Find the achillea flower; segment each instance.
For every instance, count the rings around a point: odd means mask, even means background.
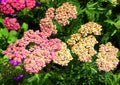
[[[26,8],[30,9],[34,7],[35,7],[36,3],[36,0],[2,0],[2,2],[0,4],[0,11],[6,14],[12,14],[16,11],[13,9],[20,10]]]
[[[101,28],[102,26],[94,22],[89,22],[81,26],[81,28],[77,31],[83,35],[81,36],[85,36],[84,37],[88,35],[88,34],[92,34],[93,33],[95,35],[101,35],[101,31],[102,29]]]
[[[60,50],[59,49],[57,58],[52,61],[55,63],[63,66],[67,66],[68,64],[73,58],[71,54],[69,49],[67,49],[67,45],[66,44],[62,42],[62,46]]]
[[[43,32],[35,31],[35,32],[31,30],[29,30],[25,32],[23,38],[18,40],[14,43],[9,45],[9,46],[4,52],[3,50],[3,54],[6,54],[9,58],[9,59],[13,60],[10,63],[14,64],[12,65],[17,65],[18,61],[19,63],[23,61],[25,69],[27,69],[25,70],[31,74],[34,73],[37,73],[39,71],[49,63],[53,60],[57,58],[58,52],[60,50],[61,46],[61,40],[57,39],[58,38],[48,40],[46,36],[45,37]],[[33,45],[28,48],[28,47],[30,43],[34,43]]]
[[[98,70],[101,71],[101,70],[107,72],[114,69],[115,67],[116,69],[116,67],[119,62],[118,58],[117,60],[117,55],[118,49],[113,46],[112,46],[111,42],[109,42],[105,44],[101,44],[99,49],[98,58],[96,61],[96,62],[98,66]]]
[[[80,39],[82,37],[80,33],[76,33],[76,34],[71,35],[70,39],[68,39],[67,43],[70,45],[75,45]]]
[[[18,23],[16,18],[13,18],[5,17],[3,21],[5,26],[8,28],[6,29],[13,30],[19,30],[20,28],[20,24]]]
[[[63,26],[64,26],[70,23],[68,19],[71,18],[75,19],[76,17],[77,11],[76,10],[76,6],[74,6],[68,2],[64,3],[63,4],[63,5],[56,9],[55,12],[55,19]]]
[[[25,8],[25,0],[12,0],[11,4],[13,8],[17,9],[15,10],[20,10]]]
[[[25,0],[26,4],[26,7],[30,9],[34,7],[36,4],[36,0]]]
[[[54,17],[54,13],[55,9],[52,7],[48,9],[45,14],[45,17],[49,17],[51,19],[55,18]]]
[[[38,73],[42,68],[46,66],[45,57],[44,53],[46,52],[38,47],[38,49],[37,49],[32,52],[30,53],[32,54],[27,55],[27,59],[26,57],[24,61],[24,66],[27,72],[31,73],[30,74],[34,73]]]
[[[40,25],[39,23],[41,31],[45,33],[48,37],[52,34],[56,34],[57,32],[56,27],[57,26],[53,24],[52,19],[51,20],[49,17],[45,18],[44,18],[40,20]]]
[[[85,62],[91,62],[92,56],[93,56],[97,53],[96,52],[94,49],[94,45],[97,43],[98,43],[96,39],[93,35],[91,35],[89,36],[84,38],[80,38],[78,43],[72,46],[72,52],[78,55],[80,61]]]
[[[13,14],[15,11],[9,3],[5,2],[1,3],[0,4],[0,12],[2,12],[6,14]]]

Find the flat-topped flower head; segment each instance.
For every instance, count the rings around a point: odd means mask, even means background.
[[[82,61],[83,62],[91,62],[92,58],[92,55],[93,57],[96,53],[96,51],[94,49],[94,45],[98,43],[96,39],[93,35],[90,35],[90,36],[83,38],[81,37],[78,42],[77,44],[76,42],[76,44],[72,46],[72,52],[78,55],[78,60]]]
[[[81,26],[81,27],[78,31],[80,34],[81,32],[81,35],[85,37],[86,36],[89,34],[100,35],[101,35],[102,27],[102,26],[94,22],[89,22],[85,24]]]
[[[117,55],[118,49],[113,46],[112,46],[111,42],[109,42],[105,44],[101,44],[99,50],[99,52],[97,56],[98,56],[98,60],[97,58],[96,62],[98,66],[98,70],[101,71],[101,70],[107,72],[114,69],[115,67],[116,69],[117,64],[118,66],[119,60],[117,59]]]
[[[70,23],[68,19],[71,18],[76,19],[77,16],[75,15],[77,15],[76,6],[73,5],[68,2],[63,3],[60,7],[58,7],[55,11],[55,19],[63,26],[64,26]]]
[[[17,20],[16,18],[5,17],[3,21],[5,26],[6,26],[8,30],[19,30],[20,29],[20,25]]]
[[[71,54],[69,49],[67,47],[66,43],[62,42],[62,44],[61,48],[58,52],[57,58],[52,61],[55,63],[63,66],[67,66],[68,64],[73,58]]]
[[[52,7],[48,9],[45,14],[45,17],[48,17],[52,19],[54,18],[55,14],[54,15],[55,9]]]

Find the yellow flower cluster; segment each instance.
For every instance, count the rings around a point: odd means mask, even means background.
[[[96,52],[94,49],[94,45],[97,43],[98,43],[96,39],[93,35],[91,35],[89,36],[84,38],[80,38],[79,42],[77,44],[73,45],[72,50],[73,53],[77,54],[79,58],[78,59],[83,62],[91,62],[92,56],[97,53]]]
[[[101,35],[101,32],[102,28],[101,30],[102,26],[94,22],[89,22],[81,26],[81,28],[77,31],[83,35],[81,36],[87,36],[88,34],[92,34],[93,33],[95,35]]]
[[[101,33],[102,28],[101,30],[101,28],[102,26],[94,22],[89,22],[83,25],[82,26],[78,31],[78,33],[71,35],[71,37],[72,38],[68,39],[67,43],[72,46],[72,52],[78,55],[79,58],[78,59],[83,62],[91,62],[92,56],[93,56],[97,53],[94,49],[94,45],[97,43],[98,43],[96,39],[93,35],[87,35],[90,34],[94,33],[92,34],[96,35],[100,35]]]
[[[69,49],[67,49],[67,47],[66,43],[63,43],[62,41],[62,45],[61,50],[58,51],[58,55],[56,59],[52,61],[55,63],[63,66],[67,66],[68,64],[73,58],[71,54]]]
[[[63,3],[63,5],[59,7],[55,10],[55,19],[63,26],[67,25],[68,23],[69,25],[69,20],[67,19],[71,18],[75,19],[76,17],[77,11],[76,10],[76,6],[74,6],[68,2],[64,2],[66,3]]]
[[[119,61],[116,56],[117,56],[118,49],[113,46],[112,46],[111,42],[106,43],[108,44],[101,44],[99,49],[98,58],[96,61],[96,62],[98,66],[99,71],[103,70],[103,71],[107,72],[114,69],[117,65]]]

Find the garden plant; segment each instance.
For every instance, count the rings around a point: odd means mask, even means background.
[[[120,0],[0,0],[0,85],[120,85]]]

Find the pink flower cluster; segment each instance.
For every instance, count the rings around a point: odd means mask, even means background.
[[[30,74],[39,72],[42,68],[46,66],[47,63],[50,63],[50,61],[55,59],[57,58],[58,50],[60,50],[61,44],[61,40],[60,40],[56,38],[57,39],[52,39],[48,40],[46,36],[45,36],[43,32],[35,31],[35,32],[31,30],[27,30],[29,31],[25,32],[23,38],[22,38],[18,40],[14,43],[9,45],[9,46],[4,52],[3,50],[3,54],[6,54],[9,58],[10,59],[11,59],[17,62],[21,62],[23,61],[25,69],[26,69],[26,71],[30,73]],[[36,44],[32,46],[28,49],[29,48],[25,48],[32,42]]]
[[[13,14],[15,11],[9,3],[1,3],[0,6],[0,11],[6,14]]]
[[[12,14],[16,11],[13,9],[20,10],[26,8],[30,9],[34,7],[36,3],[36,0],[5,0],[5,1],[0,3],[0,11],[6,14]]]
[[[46,12],[45,16],[46,17],[40,20],[40,25],[39,23],[41,31],[45,33],[48,37],[52,34],[56,34],[57,32],[56,27],[57,26],[53,24],[52,20],[54,17],[54,10],[56,9],[52,8],[49,8]]]
[[[18,23],[16,18],[13,18],[5,17],[3,21],[4,25],[10,30],[19,30],[20,28],[20,24]]]

